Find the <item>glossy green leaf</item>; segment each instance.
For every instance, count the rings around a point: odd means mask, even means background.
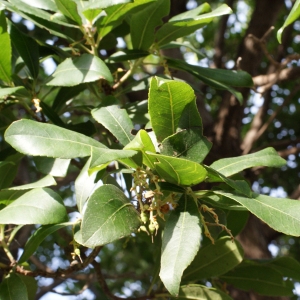
[[[70,163],[70,159],[65,159],[46,157],[39,157],[37,156],[33,158],[37,170],[44,174],[47,174],[58,177],[65,177],[67,173]]]
[[[167,296],[168,298],[180,300],[211,300],[232,300],[232,298],[225,293],[220,290],[213,288],[209,288],[205,286],[194,284],[188,284],[190,285],[185,285],[180,287],[178,298],[171,295]]]
[[[233,180],[229,178],[228,178],[221,173],[220,173],[212,168],[207,166],[204,166],[207,171],[208,178],[207,179],[208,182],[223,182],[240,193],[250,197],[251,195],[251,189],[248,183],[244,180]]]
[[[22,280],[19,275],[14,273],[10,273],[7,277],[5,277],[0,286],[0,299],[3,300],[28,300],[28,296],[27,289],[25,284]]]
[[[53,0],[21,0],[21,2],[22,2],[35,7],[38,8],[47,10],[52,11],[57,11],[58,9]]]
[[[0,218],[2,224],[50,224],[57,223],[65,221],[67,217],[66,210],[63,204],[62,200],[59,195],[50,189],[46,188],[38,188],[30,191],[26,193],[6,207],[0,211]]]
[[[282,35],[284,29],[289,25],[295,21],[300,17],[300,0],[296,0],[294,4],[293,3],[293,7],[285,21],[283,25],[277,32],[277,39],[279,43],[281,43]]]
[[[139,130],[137,134],[131,142],[124,147],[124,149],[141,151],[143,158],[143,164],[147,166],[151,169],[153,170],[155,169],[155,165],[156,159],[151,156],[147,155],[146,152],[147,151],[155,153],[156,151],[152,141],[150,137],[146,131],[144,130]]]
[[[198,163],[201,163],[209,152],[212,144],[202,135],[202,130],[194,128],[194,129],[183,130],[175,133],[167,138],[163,141],[160,147],[162,155],[184,158]]]
[[[10,31],[12,42],[13,44],[22,58],[25,64],[28,68],[32,77],[35,79],[38,77],[39,71],[39,47],[37,43],[34,39],[23,33],[15,26],[12,23],[11,29],[11,33]]]
[[[159,175],[167,181],[174,184],[183,185],[187,186],[194,185],[203,181],[206,177],[207,173],[204,167],[201,165],[192,161],[180,158],[167,156],[148,152],[146,154],[156,158],[158,162],[155,163],[155,169]]]
[[[125,196],[121,190],[112,185],[103,185],[94,192],[87,203],[87,206],[83,216],[81,231],[83,245],[93,248],[93,247],[109,243],[131,234],[132,232],[137,230],[140,225],[139,215],[134,207]]]
[[[209,23],[216,17],[232,13],[232,11],[225,3],[212,12],[208,12],[210,9],[209,5],[204,4],[199,7],[199,9],[193,10],[193,13],[189,15],[188,13],[184,14],[180,16],[176,16],[171,19],[158,30],[155,36],[155,39],[158,45],[163,45],[175,40],[178,38],[186,36],[195,32],[196,30],[201,28]],[[196,13],[201,14],[196,16]]]
[[[169,136],[176,133],[181,116],[182,112],[189,103],[195,101],[195,95],[193,89],[187,84],[183,82],[162,80],[154,76],[151,81],[149,93],[149,112],[151,120],[152,127],[157,137],[157,141],[162,141]]]
[[[281,273],[277,271],[270,267],[266,266],[252,265],[250,263],[249,267],[244,265],[233,270],[228,273],[221,276],[221,279],[227,283],[232,285],[237,288],[247,291],[253,291],[259,294],[269,296],[292,296],[293,292],[294,286],[292,282],[288,280],[284,281]]]
[[[184,194],[178,202],[179,206],[171,212],[171,214],[167,220],[164,231],[162,241],[160,278],[169,292],[174,296],[178,295],[182,275],[187,266],[192,262],[200,247],[201,232],[201,228],[198,208],[193,199],[193,198]]]
[[[105,148],[107,149],[97,148],[93,147],[92,150],[91,161],[90,168],[94,168],[100,165],[102,165],[111,162],[115,160],[123,159],[133,157],[136,153],[136,151],[130,150],[116,150]]]
[[[242,248],[237,241],[232,241],[230,237],[226,236],[221,238],[214,243],[216,244],[210,244],[205,247],[201,248],[193,261],[183,274],[183,281],[185,282],[196,281],[207,278],[220,276],[220,275],[224,274],[235,267],[242,262],[244,253]]]
[[[151,46],[154,41],[154,37],[155,29],[162,24],[162,18],[169,14],[170,6],[170,0],[158,0],[153,3],[141,11],[135,14],[131,18],[131,23],[130,21],[132,43],[133,49],[137,49],[146,50]]]
[[[75,181],[75,193],[77,206],[80,213],[82,212],[84,204],[85,204],[92,192],[95,186],[95,181],[97,173],[98,172],[94,172],[91,174],[88,173],[91,160],[91,158],[90,158],[80,172],[76,180]]]
[[[211,8],[209,4],[207,3],[205,3],[193,9],[189,10],[186,11],[177,15],[176,15],[169,19],[169,22],[173,22],[185,20],[189,19],[193,19],[197,17],[202,14],[207,13],[211,11]]]
[[[125,3],[117,5],[112,6],[105,9],[106,15],[106,16],[100,19],[96,22],[96,24],[98,31],[99,37],[102,38],[105,36],[115,28],[121,24],[126,17],[143,9],[153,2],[155,0],[136,0],[132,3]]]
[[[263,195],[253,194],[251,198],[244,197],[237,194],[232,193],[228,193],[221,191],[214,191],[214,193],[218,195],[222,195],[226,197],[236,201],[248,209],[252,213],[269,225],[270,227],[279,232],[289,235],[300,236],[300,204],[298,201],[282,198],[274,198],[269,196]]]
[[[21,264],[29,259],[31,255],[33,255],[39,246],[45,239],[48,236],[54,232],[55,232],[67,226],[70,226],[75,225],[71,222],[65,222],[67,223],[63,223],[52,225],[43,225],[38,228],[30,237],[27,241],[24,247],[24,250],[21,256],[18,261],[19,264]]]
[[[69,158],[91,156],[91,148],[95,147],[104,149],[108,151],[106,147],[97,141],[81,134],[77,133],[49,124],[38,123],[38,122],[27,120],[22,120],[12,123],[5,133],[5,140],[19,152],[30,155],[37,156],[43,156],[68,159]]]
[[[7,190],[25,190],[37,188],[41,188],[55,185],[57,184],[53,177],[50,175],[48,175],[43,178],[33,183],[31,183],[19,186],[11,187]]]
[[[78,14],[77,5],[74,1],[70,0],[55,0],[57,7],[60,11],[62,13],[67,17],[73,20],[78,24],[81,25],[82,23],[82,21],[80,15]]]
[[[92,82],[100,79],[104,79],[112,83],[113,78],[109,70],[103,61],[99,58],[90,54],[84,54],[79,57],[72,59],[73,58],[68,58],[60,64],[52,75],[50,80],[46,85],[57,86],[74,86],[83,83],[88,82]]]
[[[125,109],[120,109],[117,104],[109,106],[94,109],[91,113],[94,119],[101,124],[113,134],[121,144],[125,146],[127,144],[133,139],[133,135],[131,133],[132,128],[133,130],[133,125]]]
[[[8,83],[11,81],[11,61],[12,55],[11,42],[10,37],[7,31],[7,27],[5,13],[3,9],[1,12],[0,10],[0,42],[1,46],[0,57],[0,79]]]
[[[82,13],[87,20],[93,25],[94,25],[97,20],[101,17],[106,15],[106,13],[101,9],[86,9],[86,7],[85,7],[81,9]]]
[[[269,147],[263,150],[250,154],[237,157],[220,159],[220,160],[214,162],[210,167],[221,173],[227,177],[237,173],[245,169],[257,166],[277,167],[281,167],[285,165],[286,161],[278,155],[274,148]]]
[[[252,77],[247,73],[243,71],[238,71],[218,69],[206,68],[190,65],[183,61],[172,59],[167,59],[168,66],[173,68],[182,70],[187,72],[193,75],[208,85],[214,88],[223,90],[227,90],[231,93],[242,103],[243,99],[242,94],[231,87],[231,86],[240,87],[252,87],[253,85]]]
[[[15,163],[11,161],[4,161],[0,162],[0,175],[1,173],[0,180],[0,189],[8,188],[10,186],[14,179],[17,173],[18,168],[18,164]]]

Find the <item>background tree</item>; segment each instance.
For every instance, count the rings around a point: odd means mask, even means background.
[[[39,299],[48,292],[94,299],[119,299],[124,296],[145,299],[178,299],[246,299],[291,298],[299,280],[299,239],[294,237],[300,235],[299,203],[288,199],[270,198],[266,195],[299,199],[299,68],[299,23],[293,23],[299,14],[299,0],[286,21],[280,45],[275,34],[283,24],[292,7],[292,2],[280,0],[242,1],[210,1],[210,3],[160,0],[81,1],[69,0],[41,1],[11,0],[1,2],[0,34],[1,124],[1,180],[0,203],[2,283],[0,289],[0,299]],[[50,61],[55,64],[54,74],[48,74]],[[277,258],[272,260],[270,244],[277,252]],[[50,282],[38,278],[51,278]]]

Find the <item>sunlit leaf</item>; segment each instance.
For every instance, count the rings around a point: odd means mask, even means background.
[[[55,0],[57,7],[66,17],[68,17],[73,20],[78,24],[81,25],[82,23],[82,21],[80,15],[78,14],[77,5],[74,1],[70,0]]]
[[[67,173],[70,163],[70,159],[64,159],[47,157],[43,157],[35,156],[37,157],[33,157],[34,162],[36,166],[37,170],[44,174],[47,174],[58,177],[65,177]]]
[[[43,178],[33,183],[26,184],[19,186],[11,187],[7,190],[24,190],[37,188],[41,188],[55,185],[57,184],[53,177],[50,175],[48,175]]]
[[[66,211],[61,198],[58,194],[51,190],[47,188],[39,189],[34,189],[26,193],[19,198],[0,211],[0,218],[2,224],[50,224],[62,222],[66,221],[67,216]]]
[[[93,248],[93,247],[106,244],[131,234],[132,232],[137,230],[140,225],[139,215],[134,207],[125,196],[121,190],[112,185],[103,185],[94,192],[87,203],[87,206],[83,216],[81,231],[83,245]]]
[[[192,198],[186,195],[183,195],[178,203],[179,205],[171,214],[166,223],[162,241],[160,278],[171,295],[178,295],[182,274],[186,267],[191,263],[198,251],[200,246],[201,232],[201,228],[198,208]]]
[[[10,37],[7,31],[6,17],[3,9],[1,12],[0,10],[0,42],[1,46],[0,57],[0,79],[6,82],[10,82],[11,74],[11,59],[12,55],[11,42]]]

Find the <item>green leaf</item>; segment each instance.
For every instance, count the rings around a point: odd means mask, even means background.
[[[134,3],[128,3],[116,5],[106,8],[105,11],[107,16],[104,17],[98,20],[96,23],[97,28],[99,37],[102,38],[122,23],[124,19],[134,13],[138,12],[138,11],[143,9],[156,0],[135,0]]]
[[[91,113],[94,119],[101,124],[113,134],[121,144],[125,146],[127,144],[133,139],[133,135],[131,133],[132,128],[133,130],[133,125],[125,109],[121,109],[116,105],[109,106],[93,109]]]
[[[5,13],[3,9],[1,12],[0,10],[0,42],[1,46],[0,57],[0,79],[8,83],[11,81],[12,70],[11,69],[11,61],[12,55],[11,42],[10,37],[7,31],[7,27]]]
[[[96,81],[100,79],[104,79],[110,82],[113,82],[113,78],[109,70],[103,61],[99,58],[93,55],[89,54],[84,54],[79,57],[72,59],[73,58],[68,58],[60,64],[52,75],[51,80],[46,84],[52,86],[74,86],[83,83]]]
[[[160,278],[169,292],[174,296],[178,295],[182,274],[186,267],[191,263],[198,251],[200,246],[201,230],[198,208],[193,199],[193,198],[184,194],[178,202],[179,206],[171,212],[171,214],[166,223],[163,235],[162,241]]]
[[[185,282],[196,281],[207,278],[220,276],[220,275],[224,274],[235,267],[242,262],[244,253],[242,248],[237,241],[232,241],[230,237],[226,236],[221,238],[217,240],[215,244],[210,244],[207,246],[200,249],[193,261],[183,274],[183,281]]]
[[[92,192],[95,186],[95,181],[97,173],[98,172],[94,172],[91,174],[88,173],[91,160],[91,158],[90,158],[80,172],[76,180],[75,181],[75,193],[77,206],[80,213],[82,213],[84,205],[88,199]]]
[[[23,275],[19,274],[17,274],[19,277],[23,282],[26,286],[28,298],[28,300],[35,300],[36,298],[37,288],[38,290],[37,280],[33,277]]]
[[[137,49],[146,50],[151,46],[154,41],[154,34],[155,30],[158,26],[162,24],[162,18],[169,14],[170,6],[170,0],[158,0],[153,3],[141,11],[135,14],[131,18],[131,23],[130,21],[132,43],[133,49]]]
[[[10,273],[7,277],[5,277],[0,286],[0,299],[3,300],[28,300],[28,296],[27,289],[25,284],[20,277],[20,276],[14,273]]]
[[[58,231],[58,230],[67,226],[70,226],[75,225],[71,222],[65,222],[67,223],[63,223],[52,225],[43,225],[38,228],[30,237],[27,241],[24,247],[24,250],[21,256],[18,261],[19,264],[21,264],[29,259],[31,255],[35,254],[34,253],[42,242],[43,242],[45,238],[54,232]]]
[[[160,147],[162,155],[184,158],[198,163],[201,163],[209,152],[212,144],[202,135],[202,130],[194,128],[194,129],[183,130],[175,133],[167,138],[163,141]]]
[[[95,147],[109,150],[99,142],[93,139],[78,133],[49,124],[38,123],[38,122],[27,120],[20,120],[11,124],[5,133],[5,140],[14,148],[19,152],[22,153],[35,156],[44,156],[69,159],[70,158],[90,156],[91,154],[91,148]]]
[[[37,188],[41,188],[55,185],[57,184],[53,177],[50,175],[48,175],[43,178],[33,183],[31,183],[19,186],[11,187],[7,189],[9,190],[25,190]]]
[[[39,47],[36,41],[32,38],[26,35],[20,31],[18,29],[15,25],[12,24],[11,27],[11,33],[10,31],[12,42],[13,44],[22,58],[25,64],[28,68],[32,77],[35,79],[38,77],[39,71]]]
[[[286,161],[278,155],[274,148],[269,147],[263,150],[254,153],[237,157],[220,159],[220,160],[214,162],[210,167],[221,173],[227,177],[240,172],[245,169],[257,166],[277,167],[281,167],[285,165]]]
[[[27,91],[23,86],[17,86],[19,87],[4,88],[0,88],[0,98],[5,98],[10,95],[15,95],[19,97],[30,97],[30,95]]]
[[[225,293],[220,290],[213,288],[209,288],[205,286],[194,284],[188,284],[190,285],[181,286],[179,292],[178,298],[171,295],[167,297],[172,299],[175,298],[178,300],[186,300],[190,299],[195,300],[232,300],[232,298]]]
[[[269,196],[263,195],[253,194],[251,198],[247,198],[233,193],[228,193],[217,190],[213,192],[218,195],[222,195],[226,197],[236,201],[248,209],[252,213],[269,225],[270,227],[279,232],[289,235],[300,236],[300,203],[294,200],[287,199],[283,198],[274,198]]]
[[[146,150],[147,151],[155,153],[156,151],[152,141],[150,137],[146,131],[144,130],[139,130],[137,134],[131,142],[124,147],[124,149],[141,151],[143,158],[143,164],[153,170],[155,169],[155,165],[156,159],[146,154]]]
[[[37,170],[44,174],[47,174],[58,177],[65,177],[67,174],[68,168],[70,164],[70,159],[65,159],[46,157],[38,157],[38,156],[33,158]]]
[[[133,0],[103,0],[99,1],[95,0],[90,0],[88,5],[84,8],[93,9],[102,9],[117,5],[121,4],[125,4],[133,2]]]
[[[207,3],[205,3],[195,8],[179,14],[174,16],[168,20],[170,21],[168,22],[173,22],[185,20],[189,19],[193,19],[197,17],[201,14],[203,14],[211,11],[211,8],[209,4]]]
[[[203,130],[202,120],[197,107],[196,100],[196,99],[193,101],[188,103],[184,108],[181,114],[178,125],[178,130],[181,129],[193,129],[191,130],[198,129],[202,134]]]
[[[159,175],[167,181],[175,184],[182,185],[186,186],[195,185],[203,181],[206,177],[207,173],[204,167],[201,165],[192,161],[180,158],[173,157],[147,152],[147,155],[154,157],[159,161],[155,163],[155,169]]]
[[[295,280],[300,281],[300,264],[297,260],[292,257],[288,257],[286,256],[284,257],[279,257],[266,262],[264,264],[273,268],[277,271],[281,273],[284,278],[290,278]]]
[[[94,192],[87,203],[87,206],[83,216],[81,231],[83,245],[91,248],[109,243],[131,234],[132,232],[137,230],[140,225],[139,215],[134,207],[125,196],[123,192],[113,185],[103,185]]]
[[[14,179],[17,173],[18,169],[18,164],[15,163],[11,161],[4,161],[0,162],[0,175],[1,173],[0,182],[0,189],[8,188],[10,186]]]
[[[109,163],[115,160],[119,160],[131,157],[132,157],[138,152],[131,150],[119,150],[96,148],[93,147],[92,149],[91,162],[90,167],[91,169],[107,163]]]
[[[282,35],[284,29],[289,25],[298,19],[300,15],[300,0],[296,0],[291,11],[290,12],[283,25],[277,32],[277,39],[279,43],[281,43]]]
[[[293,292],[294,286],[292,282],[288,280],[284,281],[281,274],[272,268],[267,266],[253,265],[248,265],[243,264],[243,265],[237,268],[222,276],[219,278],[227,283],[227,284],[231,284],[235,287],[247,291],[253,291],[259,294],[269,296],[292,296]]]
[[[247,211],[239,211],[229,210],[231,211],[227,211],[226,215],[227,223],[227,228],[229,228],[233,236],[236,236],[243,230],[247,223],[249,218],[250,213]],[[227,235],[227,233],[223,231],[223,235]]]
[[[210,10],[210,6],[206,3],[189,13],[182,14],[171,19],[158,30],[155,36],[155,39],[158,45],[158,46],[166,44],[172,41],[174,41],[178,38],[186,36],[195,32],[196,30],[201,28],[211,22],[215,17],[224,15],[232,13],[232,11],[225,3],[212,12],[204,13]],[[196,16],[196,13],[201,14]]]
[[[20,197],[0,211],[0,218],[2,224],[50,224],[57,223],[65,221],[67,217],[66,210],[60,197],[60,196],[50,189],[46,188],[38,188],[30,191],[26,193]]]
[[[183,70],[193,75],[208,85],[214,88],[223,90],[227,90],[231,93],[242,103],[243,99],[241,93],[235,90],[230,86],[241,87],[252,87],[253,85],[252,77],[247,73],[243,71],[238,71],[218,69],[206,68],[190,65],[183,61],[172,59],[167,59],[168,66],[177,69]]]
[[[176,133],[181,116],[183,111],[187,105],[191,102],[195,101],[195,95],[193,89],[187,84],[183,82],[173,81],[169,81],[161,80],[157,77],[153,77],[151,81],[149,92],[149,112],[153,129],[157,137],[157,141],[161,141],[173,134]]]
[[[207,179],[208,182],[223,182],[240,193],[245,195],[247,196],[251,196],[251,189],[248,183],[244,180],[233,180],[229,178],[228,178],[221,173],[220,173],[212,168],[207,166],[204,166],[207,171],[208,178]]]
[[[78,14],[77,5],[74,1],[70,0],[55,0],[57,7],[65,16],[73,20],[78,24],[81,25],[82,23],[82,21],[80,15]]]
[[[28,5],[34,6],[34,7],[51,11],[57,11],[58,9],[53,0],[21,0],[21,2],[26,3]]]
[[[124,50],[116,52],[113,54],[107,59],[109,63],[117,62],[121,62],[131,60],[136,60],[136,59],[148,56],[150,53],[147,51],[135,49],[131,50]]]

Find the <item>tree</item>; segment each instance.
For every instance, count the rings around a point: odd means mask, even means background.
[[[1,189],[0,193],[1,271],[0,299],[38,299],[59,285],[63,286],[62,294],[78,295],[87,289],[98,299],[177,299],[254,299],[293,296],[294,284],[300,280],[297,249],[300,235],[300,204],[293,199],[272,197],[270,191],[280,187],[294,199],[299,198],[299,131],[297,109],[299,93],[297,44],[290,46],[298,31],[289,25],[299,16],[299,0],[285,21],[284,1],[253,1],[249,1],[248,27],[238,29],[241,40],[234,31],[231,16],[239,18],[239,1],[211,1],[211,6],[205,3],[187,11],[182,11],[184,1],[152,0],[80,1],[72,0],[39,1],[12,0],[1,1],[0,28],[1,130]],[[193,65],[181,55],[188,54],[208,61],[210,66]],[[272,258],[267,247],[276,240],[282,255],[284,250],[289,254]],[[49,76],[42,63],[50,58],[56,63],[55,71]],[[255,113],[254,92],[262,94],[264,102]],[[278,31],[279,44],[275,37],[269,41],[273,24]],[[50,284],[44,286],[38,281],[41,277],[54,279]],[[29,20],[35,26],[31,29],[26,28]],[[202,28],[202,45],[197,39]]]

